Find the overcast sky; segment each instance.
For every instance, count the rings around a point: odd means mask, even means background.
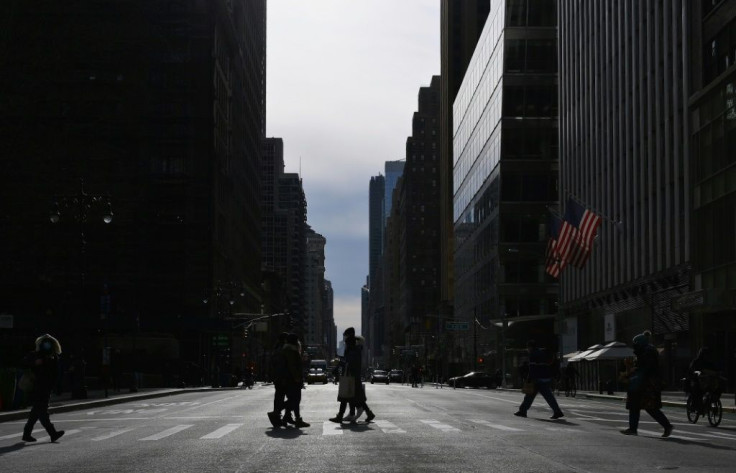
[[[267,136],[284,138],[286,172],[301,172],[308,204],[308,221],[315,231],[326,237],[326,278],[332,282],[334,290],[334,315],[339,337],[350,324],[360,333],[361,291],[368,273],[368,194],[370,177],[383,172],[385,160],[405,159],[406,138],[410,135],[412,114],[416,111],[419,87],[429,85],[432,75],[440,74],[440,0],[268,0],[267,51]]]

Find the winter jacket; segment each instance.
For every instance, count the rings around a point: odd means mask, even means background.
[[[286,376],[284,379],[286,383],[287,387],[301,386],[303,383],[303,377],[301,357],[298,346],[286,343],[282,350],[285,359],[286,371]]]

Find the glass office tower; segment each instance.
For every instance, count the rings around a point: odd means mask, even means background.
[[[460,336],[468,341],[460,344],[464,360],[470,357],[469,346],[477,354],[492,349],[498,332],[492,329],[494,323],[508,328],[512,339],[521,346],[531,336],[554,349],[557,343],[553,328],[557,297],[557,282],[545,274],[544,261],[548,207],[555,207],[558,201],[556,0],[492,0],[491,10],[454,104],[454,161],[453,172],[455,239],[455,319],[469,322],[469,330]]]

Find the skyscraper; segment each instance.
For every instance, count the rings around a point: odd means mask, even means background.
[[[549,206],[557,204],[557,122],[556,1],[492,0],[489,14],[453,106],[453,156],[455,248],[455,319],[468,322],[469,331],[459,332],[465,363],[471,362],[472,354],[502,342],[493,339],[496,333],[478,329],[477,343],[472,336],[474,323],[489,328],[491,322],[501,324],[512,320],[516,323],[508,329],[519,334],[513,338],[520,344],[531,337],[550,347],[556,347],[553,324],[557,306],[557,283],[546,276],[544,270],[545,230]]]
[[[390,215],[393,203],[392,200],[393,191],[399,178],[402,174],[404,169],[405,163],[402,159],[395,161],[385,161],[385,183],[384,206],[383,212],[384,220]]]

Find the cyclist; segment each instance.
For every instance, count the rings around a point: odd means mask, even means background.
[[[691,389],[691,393],[693,398],[697,404],[697,410],[702,411],[701,401],[706,390],[711,390],[717,386],[718,378],[715,364],[710,360],[710,349],[707,347],[702,347],[699,351],[695,359],[689,364],[688,377]]]

